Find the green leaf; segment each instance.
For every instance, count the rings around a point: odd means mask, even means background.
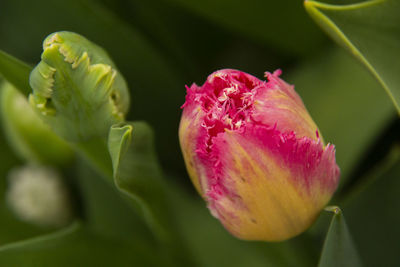
[[[400,200],[399,196],[400,180],[400,147],[395,147],[387,157],[383,159],[381,164],[377,166],[363,178],[356,188],[341,204],[346,212],[346,216],[350,230],[359,250],[358,250],[366,266],[400,266],[400,259],[399,254],[400,246],[399,242],[400,238],[400,212]]]
[[[76,222],[68,227],[59,231],[50,234],[0,247],[0,261],[3,265],[12,267],[21,266],[66,266],[94,266],[161,266],[161,262],[159,258],[153,256],[152,249],[143,244],[135,246],[130,243],[123,243],[97,236],[81,224]]]
[[[16,58],[0,50],[0,74],[7,80],[11,83],[26,96],[32,91],[29,85],[29,75],[32,69],[33,68]]]
[[[354,245],[345,221],[342,212],[339,207],[331,206],[326,208],[327,211],[334,213],[324,244],[319,264],[318,267],[351,266],[353,267],[362,266],[360,258]]]
[[[173,218],[170,204],[166,196],[166,188],[155,152],[154,143],[154,138],[152,130],[145,122],[131,122],[118,124],[111,127],[108,140],[108,146],[112,161],[114,174],[114,182],[117,188],[121,191],[144,218],[148,225],[155,234],[159,241],[167,250],[167,254],[171,254],[176,264],[184,266],[192,264],[192,260],[188,254],[188,250],[183,244],[180,235]]]
[[[288,54],[292,54],[296,55],[308,53],[316,49],[324,40],[315,27],[310,22],[302,8],[300,1],[285,0],[275,1],[252,0],[244,2],[238,1],[223,0],[218,1],[206,0],[201,1],[191,0],[167,0],[172,4],[179,5],[196,13],[220,25],[258,41],[275,47],[279,50],[284,51]]]
[[[384,88],[392,100],[400,114],[400,59],[398,52],[400,48],[400,15],[400,2],[396,0],[372,0],[361,3],[341,6],[326,4],[314,1],[305,0],[305,8],[318,24],[337,42],[346,48],[367,67]]]
[[[149,224],[153,231],[157,233],[161,239],[165,239],[168,231],[165,227],[166,220],[169,216],[166,206],[165,199],[165,194],[163,186],[162,176],[155,153],[153,143],[153,133],[150,127],[144,122],[137,122],[133,123],[121,124],[112,126],[110,131],[108,145],[112,161],[114,173],[114,180],[116,187],[137,203],[141,213]]]
[[[286,77],[283,72],[284,79],[295,85],[296,90],[302,98],[311,115],[317,124],[326,142],[336,145],[336,158],[341,171],[341,184],[343,185],[361,158],[367,151],[370,145],[379,135],[396,114],[395,110],[389,99],[381,91],[379,83],[353,58],[341,49],[335,48],[316,55],[313,59],[300,65]]]

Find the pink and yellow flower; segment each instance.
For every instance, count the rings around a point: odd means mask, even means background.
[[[337,186],[340,172],[335,160],[335,149],[333,145],[325,145],[316,125],[308,113],[301,99],[290,85],[279,78],[280,70],[266,74],[267,81],[262,81],[253,76],[237,70],[225,69],[212,73],[201,87],[194,84],[188,89],[179,130],[180,143],[189,176],[197,190],[206,201],[211,212],[234,236],[247,240],[281,241],[292,237],[304,231],[313,223],[320,211],[329,201]]]

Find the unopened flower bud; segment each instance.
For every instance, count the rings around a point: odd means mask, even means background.
[[[12,211],[22,220],[34,224],[41,226],[54,227],[59,227],[67,224],[72,220],[73,216],[71,201],[69,191],[56,170],[47,167],[37,166],[26,166],[11,170],[8,176],[9,186],[6,195],[7,202]]]
[[[129,92],[125,81],[110,58],[104,50],[80,35],[70,32],[58,32],[50,35],[44,40],[41,61],[33,70],[30,77],[30,82],[33,92],[30,97],[31,104],[39,113],[44,121],[48,123],[56,133],[70,141],[81,141],[96,137],[106,137],[111,125],[123,121],[129,107]]]
[[[181,147],[190,178],[198,191],[207,202],[212,214],[219,219],[226,229],[238,238],[249,240],[282,241],[295,236],[303,232],[313,223],[320,211],[329,201],[337,186],[340,172],[335,160],[335,150],[333,145],[325,145],[317,127],[305,108],[303,102],[291,86],[279,78],[280,71],[265,74],[268,81],[263,81],[241,71],[226,69],[211,74],[202,86],[193,85],[188,89],[179,130],[179,135]]]

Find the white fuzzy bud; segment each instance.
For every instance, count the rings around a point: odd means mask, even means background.
[[[66,186],[57,171],[49,167],[33,166],[25,166],[11,170],[8,175],[9,185],[6,195],[7,202],[12,211],[22,220],[34,224],[41,226],[54,227],[59,227],[65,225],[71,221],[73,212],[72,211],[70,196]]]

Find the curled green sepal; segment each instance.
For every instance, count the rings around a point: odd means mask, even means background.
[[[33,90],[29,99],[32,106],[57,134],[70,141],[84,141],[94,137],[106,137],[111,125],[123,121],[129,107],[129,92],[125,81],[106,52],[101,48],[83,37],[75,33],[63,31],[51,34],[44,40],[41,61],[32,71],[30,77],[30,84]]]
[[[56,165],[63,165],[69,162],[72,158],[73,154],[72,150],[68,144],[54,133],[38,116],[30,106],[25,96],[21,93],[11,84],[7,82],[0,83],[0,115],[3,126],[8,142],[19,156],[26,161],[36,163]]]
[[[321,256],[318,267],[349,266],[357,267],[362,265],[359,255],[356,249],[347,226],[342,212],[340,208],[336,206],[329,206],[324,209],[329,212],[333,212],[333,216],[331,222],[323,247]]]
[[[144,122],[136,122],[132,123],[123,123],[112,126],[109,133],[108,146],[112,161],[113,169],[114,182],[117,188],[128,196],[132,200],[134,205],[144,217],[149,225],[159,238],[163,239],[167,238],[167,233],[166,226],[169,216],[162,177],[156,156],[153,141],[153,133],[150,127]]]
[[[193,266],[193,261],[180,235],[180,232],[175,223],[167,196],[167,188],[164,182],[159,164],[155,152],[153,131],[147,123],[143,122],[129,122],[114,125],[111,127],[108,140],[108,146],[112,161],[114,185],[125,195],[131,206],[139,212],[155,235],[161,245],[166,248],[165,253],[171,257],[175,262],[174,266]]]

